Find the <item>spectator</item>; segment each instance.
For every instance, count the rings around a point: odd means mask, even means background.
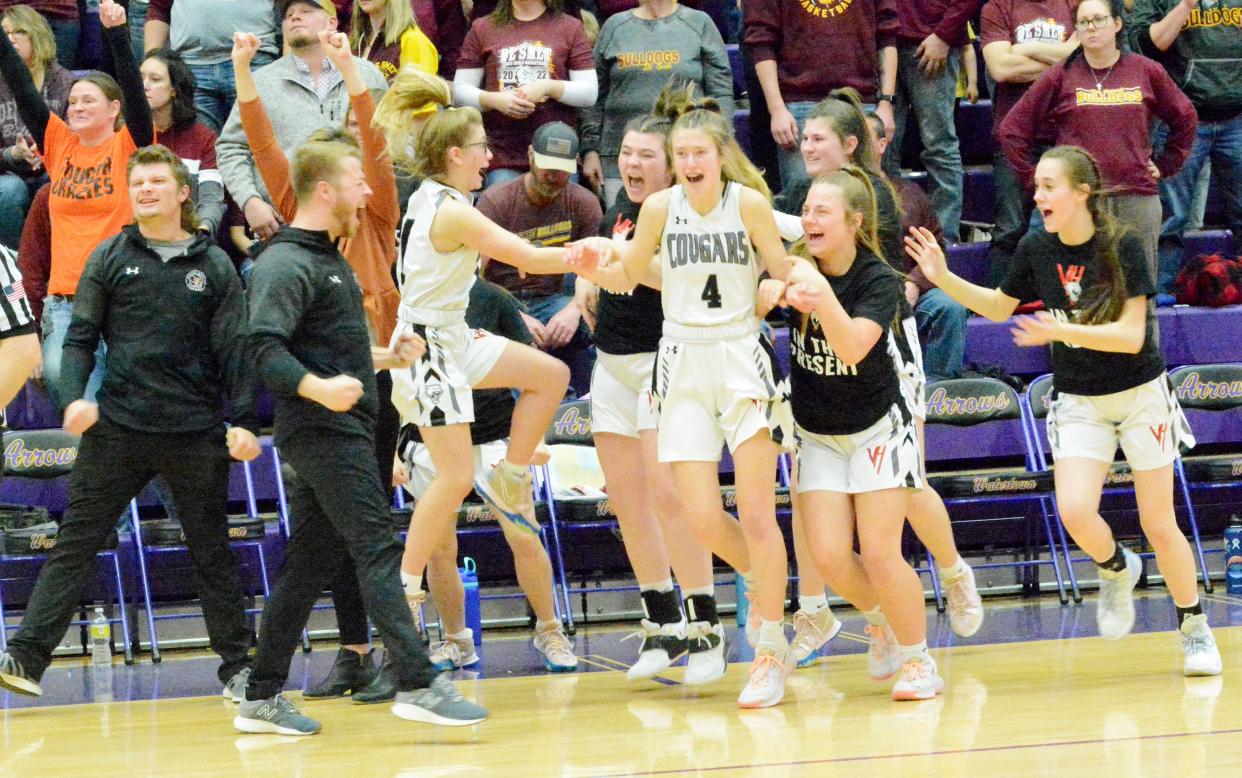
[[[1232,9],[1202,5],[1196,0],[1137,0],[1129,30],[1132,49],[1161,63],[1195,106],[1199,122],[1194,142],[1184,167],[1174,175],[1161,178],[1159,186],[1164,218],[1159,245],[1158,292],[1170,292],[1184,255],[1183,233],[1193,216],[1196,184],[1210,157],[1212,175],[1217,178],[1224,201],[1227,224],[1233,233],[1235,252],[1242,253],[1242,24],[1236,2]],[[1168,129],[1161,127],[1156,134],[1157,147],[1168,136]],[[1234,13],[1232,23],[1225,21],[1226,11]]]
[[[348,94],[339,71],[326,56],[319,35],[321,31],[335,31],[337,24],[335,8],[329,0],[281,0],[282,30],[290,53],[254,73],[257,89],[272,124],[277,144],[287,157],[317,129],[344,126],[349,107]],[[217,143],[217,158],[226,189],[242,208],[248,225],[260,240],[269,240],[279,226],[279,216],[271,204],[256,171],[253,157],[241,125],[239,109],[234,105]],[[386,81],[374,64],[355,58],[367,89],[385,89]]]
[[[225,210],[225,199],[222,181],[216,163],[216,134],[198,121],[195,106],[195,83],[193,74],[179,55],[165,47],[148,52],[140,68],[148,103],[151,109],[157,142],[171,150],[184,162],[190,175],[192,195],[199,219],[198,229],[213,237],[221,225]]]
[[[30,203],[18,249],[18,257],[23,286],[37,329],[41,324],[43,312],[43,303],[46,298],[47,281],[50,276],[52,235],[48,203],[51,187],[51,183],[44,183],[35,193]],[[37,376],[41,376],[43,367],[39,364]]]
[[[420,25],[436,47],[440,57],[438,75],[451,82],[455,75],[461,51],[469,26],[462,0],[414,0],[415,15]],[[424,9],[427,4],[431,5],[431,14],[434,24],[424,24],[427,14]]]
[[[948,240],[954,242],[960,241],[960,222],[963,186],[963,170],[954,120],[955,99],[960,63],[958,50],[968,42],[966,24],[982,4],[982,0],[906,0],[898,5],[900,26],[897,36],[898,60],[898,86],[894,107],[894,130],[884,166],[892,179],[899,175],[901,154],[910,112],[914,115],[923,145],[922,160],[932,182],[931,200]]]
[[[12,249],[17,248],[32,195],[45,178],[41,160],[18,113],[17,104],[4,82],[0,82],[0,201],[0,242]],[[29,6],[17,5],[4,10],[0,24],[28,70],[35,86],[49,110],[63,119],[73,78],[72,74],[56,61],[55,44],[51,30],[43,17]]]
[[[413,65],[428,73],[436,74],[439,63],[439,55],[433,43],[420,27],[409,0],[359,0],[353,7],[351,30],[349,37],[351,47],[354,54],[375,64],[388,82],[392,81],[402,66]]]
[[[66,121],[51,113],[37,90],[31,74],[7,37],[0,39],[0,70],[15,100],[21,117],[42,154],[41,159],[50,176],[51,262],[46,274],[31,285],[40,288],[46,283],[47,298],[42,310],[43,373],[52,397],[62,408],[68,403],[61,384],[61,354],[72,313],[77,284],[88,256],[100,242],[113,235],[132,220],[124,165],[137,148],[153,142],[152,119],[127,35],[124,9],[111,0],[104,0],[99,11],[106,39],[118,64],[122,87],[107,74],[93,72],[75,81],[71,89]],[[99,385],[103,368],[102,347],[85,396],[91,400]],[[119,127],[123,107],[126,126]]]
[[[1082,0],[1076,11],[1076,24],[1081,44],[1080,49],[1039,78],[1011,110],[998,131],[1001,145],[1020,182],[1032,187],[1036,142],[1047,139],[1055,145],[1076,145],[1088,151],[1099,163],[1109,206],[1121,222],[1136,228],[1146,247],[1149,269],[1155,279],[1157,245],[1161,229],[1161,210],[1156,181],[1179,171],[1193,145],[1197,122],[1194,107],[1161,66],[1146,57],[1120,50],[1118,36],[1122,29],[1121,0]],[[1155,118],[1173,128],[1162,151],[1154,157],[1150,128]]]
[[[50,28],[54,40],[55,58],[63,68],[70,69],[75,67],[78,54],[78,46],[81,28],[79,14],[79,8],[76,0],[29,0],[25,3],[17,3],[10,0],[0,0],[0,9],[7,11],[18,6],[29,8],[42,16]]]
[[[167,47],[179,53],[194,74],[196,85],[194,104],[201,122],[214,132],[219,133],[236,99],[233,68],[230,58],[234,30],[244,30],[255,34],[264,44],[255,59],[255,68],[269,63],[279,55],[274,0],[150,0],[144,36],[145,51]]]
[[[1066,58],[1078,45],[1074,12],[1075,0],[992,0],[983,7],[981,21],[982,52],[989,75],[996,81],[992,97],[993,135],[995,140],[1002,122],[1012,107],[1038,78],[1055,64]],[[995,286],[1004,278],[1018,242],[1026,232],[1034,204],[998,145],[993,157],[993,176],[996,189],[995,212],[989,257],[989,282]]]
[[[579,142],[572,128],[562,122],[550,122],[536,131],[529,147],[529,173],[483,192],[477,205],[479,211],[500,226],[539,247],[557,247],[595,234],[603,214],[598,199],[587,190],[569,180],[576,168]],[[563,360],[571,368],[571,384],[578,392],[586,393],[590,378],[589,335],[577,304],[573,299],[573,277],[566,275],[528,275],[503,262],[491,262],[483,257],[484,277],[508,290],[528,308],[524,318],[537,347]]]
[[[580,19],[564,12],[564,0],[501,0],[490,15],[475,21],[467,35],[454,79],[454,99],[457,104],[479,108],[483,112],[484,126],[494,156],[484,182],[485,187],[519,178],[529,169],[527,151],[536,129],[554,120],[576,126],[577,109],[594,105],[598,89],[591,47]],[[568,81],[559,76],[568,73]]]
[[[872,105],[891,129],[894,120],[893,103],[897,82],[896,35],[900,27],[896,0],[866,0],[849,4],[839,14],[821,15],[817,6],[793,0],[753,0],[745,5],[744,38],[749,47],[771,120],[771,133],[776,142],[782,189],[807,176],[799,149],[807,114],[834,89],[850,86]]]
[[[595,70],[599,86],[596,103],[583,111],[582,137],[584,179],[594,187],[603,189],[605,203],[611,205],[622,187],[617,161],[624,128],[631,119],[649,113],[660,92],[672,80],[697,84],[700,92],[717,100],[725,117],[733,117],[733,76],[723,41],[707,15],[680,5],[676,0],[642,0],[637,8],[613,16],[604,24],[594,49]]]

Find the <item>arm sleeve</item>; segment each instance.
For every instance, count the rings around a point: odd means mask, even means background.
[[[1027,191],[1031,189],[1034,166],[1032,154],[1036,138],[1036,126],[1037,116],[1050,123],[1053,97],[1059,89],[1065,64],[1055,66],[1034,82],[1009,112],[997,130],[998,141],[1021,186]],[[1048,126],[1049,134],[1055,136],[1055,128]]]
[[[296,211],[296,203],[291,184],[289,163],[283,151],[277,143],[271,123],[260,98],[247,102],[237,102],[235,109],[239,111],[240,123],[250,147],[250,152],[267,189],[282,218],[287,222],[292,220]]]
[[[878,0],[876,11],[876,35],[877,41],[876,46],[877,50],[896,46],[898,33],[901,27],[900,17],[897,8],[897,0]]]
[[[598,92],[598,87],[595,69],[586,70],[570,70],[569,75],[569,81],[565,82],[564,89],[559,102],[574,107],[582,108],[594,105]]]
[[[1136,0],[1125,28],[1132,50],[1145,56],[1157,59],[1164,54],[1154,43],[1151,38],[1150,29],[1152,25],[1160,21],[1169,10],[1153,0]]]
[[[44,184],[34,196],[24,225],[18,251],[18,259],[23,278],[23,283],[35,322],[41,323],[43,304],[46,297],[51,263],[51,230],[48,200],[50,192],[50,184]]]
[[[990,2],[983,7],[980,18],[980,32],[979,36],[981,49],[992,43],[999,42],[1011,43],[1010,28],[1004,15],[1004,11],[998,3]]]
[[[70,402],[82,399],[90,375],[95,365],[94,355],[99,343],[102,325],[105,318],[108,296],[105,278],[108,252],[118,238],[114,238],[97,247],[87,261],[75,292],[71,321],[64,341],[61,372],[64,398]]]
[[[735,107],[733,99],[734,88],[733,73],[723,41],[713,22],[707,21],[704,26],[701,54],[703,73],[703,91],[707,96],[715,98],[720,105],[722,114],[731,125]]]
[[[1118,257],[1125,279],[1127,298],[1142,296],[1153,297],[1156,293],[1156,286],[1146,259],[1146,252],[1142,240],[1134,230],[1127,230],[1120,240],[1118,246]]]
[[[364,173],[373,192],[366,208],[373,214],[384,219],[396,229],[400,216],[395,170],[387,151],[385,138],[380,130],[372,126],[375,109],[375,99],[369,90],[357,95],[351,95],[350,100],[359,124],[364,163]]]
[[[479,97],[481,93],[485,72],[483,68],[465,68],[459,66],[454,77],[452,92],[454,101],[459,105],[480,108]]]
[[[246,324],[246,305],[239,278],[227,257],[219,249],[211,248],[219,256],[222,269],[217,275],[225,285],[224,295],[212,318],[210,335],[212,352],[223,373],[228,392],[230,417],[233,424],[247,429],[257,435],[260,429],[256,413],[256,396],[247,351]]]
[[[34,82],[30,73],[6,35],[0,35],[0,72],[3,76],[16,103],[19,115],[38,146],[45,153],[45,135],[50,116],[50,112]]]
[[[1015,251],[1009,268],[1006,275],[999,288],[1002,293],[1023,303],[1027,303],[1038,300],[1041,296],[1034,284],[1031,272],[1031,242],[1037,238],[1029,232],[1019,243]]]
[[[198,174],[198,191],[196,209],[199,219],[209,227],[209,232],[213,236],[223,221],[226,208],[223,185],[216,162],[215,145],[215,135],[207,130],[202,148],[199,154],[200,166]]]
[[[410,27],[402,35],[400,39],[400,49],[399,64],[402,68],[408,65],[413,65],[426,73],[435,74],[439,66],[440,55],[431,40],[418,27]]]
[[[533,337],[527,325],[521,316],[521,304],[506,290],[490,282],[481,280],[477,283],[488,283],[494,290],[494,303],[497,309],[498,334],[511,340],[527,345],[533,345]]]
[[[610,76],[611,66],[604,54],[616,25],[605,25],[597,39],[593,52],[593,58],[597,88],[597,97],[593,103],[579,112],[579,124],[580,146],[583,154],[593,151],[598,152],[602,133],[603,116],[610,86]]]
[[[308,371],[289,349],[297,325],[303,313],[314,298],[314,290],[303,268],[293,262],[270,261],[256,263],[249,282],[248,304],[250,319],[248,342],[257,375],[272,392],[280,396],[297,397],[299,384]]]
[[[777,55],[782,45],[780,4],[771,0],[747,0],[743,5],[743,38],[749,49],[753,63],[778,59]]]
[[[1165,69],[1156,63],[1149,61],[1148,71],[1154,92],[1155,102],[1154,113],[1170,127],[1168,138],[1159,156],[1153,160],[1162,177],[1166,179],[1176,174],[1185,162],[1195,142],[1198,121],[1197,112],[1192,102],[1173,81]]]
[[[940,21],[935,27],[933,31],[939,38],[952,47],[960,47],[968,43],[967,24],[976,14],[983,4],[983,0],[950,0]]]
[[[216,150],[219,169],[226,189],[240,209],[244,207],[251,197],[261,196],[259,192],[253,158],[242,123],[238,104],[235,102],[217,140]]]
[[[148,7],[147,18],[149,20],[163,22],[167,24],[171,22],[171,7],[174,0],[150,0]]]
[[[104,30],[105,36],[115,64],[117,80],[122,92],[122,106],[125,123],[125,127],[136,147],[140,148],[150,145],[154,142],[154,128],[149,105],[146,98],[141,75],[134,54],[127,24]]]

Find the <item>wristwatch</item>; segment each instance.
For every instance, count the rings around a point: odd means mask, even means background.
[[[876,101],[877,103],[886,101],[890,103],[890,104],[894,103],[895,98],[895,94],[878,93]]]

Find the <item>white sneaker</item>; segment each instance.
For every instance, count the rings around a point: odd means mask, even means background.
[[[625,638],[642,637],[642,642],[639,657],[627,672],[627,680],[634,681],[654,678],[668,668],[686,649],[685,622],[662,624],[643,619],[638,630]]]
[[[413,594],[405,594],[407,604],[411,612],[416,633],[422,634],[423,629],[422,606],[426,599],[426,591],[420,590]]]
[[[910,700],[928,700],[943,692],[944,683],[938,672],[935,662],[929,655],[925,654],[921,657],[905,661],[901,667],[901,673],[892,690],[892,699],[897,701]]]
[[[756,594],[752,590],[746,589],[745,594],[748,603],[747,612],[747,617],[744,630],[745,636],[750,647],[754,648],[758,645],[760,629],[760,619]]]
[[[781,657],[770,651],[765,650],[757,654],[751,666],[747,683],[738,698],[738,706],[744,708],[765,708],[775,706],[782,701],[785,689],[785,683],[790,671],[787,661],[788,656]]]
[[[983,621],[983,610],[973,571],[969,566],[965,566],[965,573],[953,579],[943,579],[946,585],[947,607],[950,623],[953,632],[962,637],[970,637],[977,633]]]
[[[723,677],[727,670],[727,646],[724,627],[720,623],[713,624],[703,621],[689,622],[687,629],[687,650],[689,651],[684,680],[687,685],[699,685],[711,683]]]
[[[439,672],[452,671],[477,664],[480,659],[475,649],[472,630],[467,627],[465,636],[461,640],[450,637],[447,640],[430,644],[429,659],[434,669]]]
[[[484,478],[475,481],[475,489],[490,505],[500,511],[498,518],[506,520],[519,530],[539,535],[540,529],[534,510],[532,492],[532,481],[529,468],[513,469],[502,462],[492,468],[491,472]]]
[[[890,625],[886,623],[880,626],[868,624],[864,630],[869,639],[868,660],[868,673],[873,680],[880,681],[890,678],[901,668],[902,663],[897,641]]]
[[[1185,676],[1216,676],[1222,673],[1222,660],[1204,614],[1196,614],[1185,619],[1180,627],[1179,632],[1184,660],[1183,672]]]
[[[572,672],[578,668],[578,659],[573,651],[573,646],[558,620],[552,626],[537,633],[533,641],[535,647],[543,656],[543,663],[546,670],[553,673]]]
[[[819,657],[823,646],[839,633],[842,625],[832,613],[830,608],[825,607],[813,615],[803,610],[796,611],[793,618],[794,636],[790,646],[790,654],[795,666],[799,668],[812,665]]]
[[[1127,565],[1122,571],[1116,572],[1101,568],[1099,572],[1100,578],[1099,601],[1097,612],[1097,620],[1100,636],[1108,640],[1119,640],[1131,632],[1135,618],[1135,611],[1132,592],[1139,579],[1142,566],[1142,560],[1127,548],[1122,550]]]

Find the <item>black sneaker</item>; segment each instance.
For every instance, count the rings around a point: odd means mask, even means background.
[[[304,699],[326,699],[343,697],[347,694],[360,691],[372,683],[379,672],[373,662],[374,649],[363,656],[348,648],[340,648],[329,673],[323,681],[303,693]]]
[[[9,652],[2,652],[0,656],[0,686],[14,692],[24,695],[38,697],[42,695],[42,690],[37,679],[28,674],[24,667]]]
[[[351,696],[352,701],[357,704],[375,704],[393,701],[397,694],[397,687],[395,670],[386,657],[383,663],[370,684],[360,690],[355,690]]]

